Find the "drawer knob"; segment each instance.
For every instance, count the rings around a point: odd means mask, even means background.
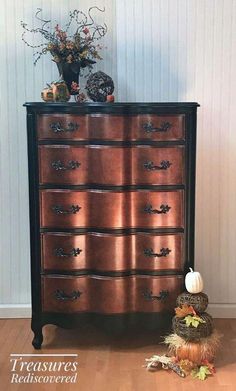
[[[167,160],[163,160],[161,161],[159,166],[154,164],[152,161],[146,161],[143,165],[145,169],[149,171],[158,170],[166,170],[173,164],[169,161]]]
[[[161,132],[165,132],[169,130],[172,126],[172,124],[168,122],[162,122],[160,125],[160,127],[154,127],[153,123],[150,121],[147,122],[143,124],[143,128],[146,133]]]
[[[162,204],[160,207],[160,209],[153,209],[151,204],[147,204],[144,209],[144,212],[150,214],[164,214],[168,213],[171,208],[170,206]]]
[[[51,165],[57,171],[70,170],[74,170],[80,167],[81,163],[77,161],[72,160],[68,161],[68,163],[67,165],[63,165],[65,164],[60,160],[56,160],[58,161],[53,161]]]
[[[55,133],[72,132],[77,131],[75,130],[79,129],[79,124],[71,122],[70,121],[67,125],[67,127],[63,127],[60,122],[54,122],[50,124],[50,126],[51,130]]]
[[[144,255],[146,255],[148,257],[165,257],[172,251],[168,248],[162,248],[160,249],[160,253],[155,253],[152,248],[147,248],[145,249],[144,250]]]
[[[82,251],[82,250],[78,248],[74,248],[68,252],[66,252],[62,249],[64,248],[56,248],[54,251],[55,255],[58,257],[77,257]]]
[[[169,295],[169,291],[167,290],[163,290],[159,292],[159,296],[155,295],[154,296],[152,291],[150,291],[147,290],[143,292],[144,299],[148,301],[152,301],[156,300],[161,301],[165,300]]]
[[[74,291],[70,294],[67,294],[62,290],[57,289],[55,292],[55,298],[60,301],[73,301],[77,299],[81,296],[82,292],[78,291]]]
[[[63,206],[59,205],[54,205],[52,208],[53,211],[58,215],[72,214],[76,214],[81,208],[80,206],[76,205],[72,205],[67,208],[69,209],[63,209]]]

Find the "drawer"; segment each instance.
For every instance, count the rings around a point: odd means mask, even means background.
[[[138,139],[159,141],[168,140],[180,140],[185,138],[185,116],[180,114],[178,115],[164,115],[144,114],[128,116],[101,114],[80,115],[62,114],[42,114],[37,116],[37,129],[38,139],[60,139],[83,140],[91,139],[120,141],[123,140],[140,140]]]
[[[144,270],[152,271],[165,270],[182,270],[183,265],[184,247],[183,234],[173,234],[169,235],[165,234],[155,235],[147,233],[140,233],[129,235],[108,234],[96,233],[79,234],[75,235],[71,234],[47,233],[41,235],[42,269],[47,270],[69,271],[78,270],[105,271],[113,271]]]
[[[128,147],[124,148],[120,147],[102,146],[85,146],[81,147],[64,145],[65,146],[39,146],[40,183],[67,184],[79,185],[84,184],[128,185],[145,184],[159,185],[172,184],[184,184],[184,147],[180,146],[164,148],[159,148],[148,146]]]
[[[111,228],[127,228],[131,227],[150,228],[160,228],[164,227],[173,228],[183,227],[184,221],[184,194],[183,190],[173,191],[149,191],[145,190],[131,191],[116,191],[86,190],[82,191],[62,190],[40,190],[40,213],[41,227],[50,228]]]
[[[103,313],[109,314],[133,312],[152,312],[169,311],[173,310],[176,304],[176,299],[182,290],[183,286],[183,276],[164,276],[160,277],[140,276],[114,277],[82,276],[77,277],[69,276],[42,276],[42,307],[44,312],[50,312],[73,313],[80,312]]]

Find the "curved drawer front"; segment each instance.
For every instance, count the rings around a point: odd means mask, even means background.
[[[54,277],[44,276],[42,279],[42,303],[43,311],[48,312],[59,312],[66,313],[85,312],[113,314],[117,313],[138,312],[149,312],[172,311],[175,306],[177,296],[182,291],[183,285],[183,276],[160,277],[140,276],[116,277],[98,277],[94,276],[68,277]]]
[[[101,146],[86,146],[82,147],[68,146],[39,146],[40,183],[69,184],[77,185],[84,184],[128,185],[145,184],[159,185],[172,184],[184,184],[184,149],[182,146],[165,148],[158,148],[145,146],[128,148]]]
[[[41,227],[56,228],[82,228],[86,227],[99,228],[127,228],[131,227],[156,228],[166,227],[173,228],[183,227],[184,219],[183,207],[184,203],[182,190],[165,192],[159,191],[140,191],[120,192],[91,190],[81,191],[59,190],[43,190],[40,192],[41,216]]]
[[[183,264],[183,234],[178,234],[168,235],[164,234],[160,235],[146,234],[141,233],[130,235],[117,235],[92,233],[75,235],[71,234],[46,233],[41,235],[42,251],[42,266],[44,270],[65,270],[69,271],[78,270],[110,271],[147,270],[151,271],[166,270],[182,270]]]
[[[139,140],[139,139],[160,141],[165,140],[175,140],[184,139],[184,115],[143,115],[124,116],[103,114],[80,115],[60,114],[44,114],[37,117],[37,133],[39,139],[66,139],[81,140],[92,139],[120,141],[125,140]]]

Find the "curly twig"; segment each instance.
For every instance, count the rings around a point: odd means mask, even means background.
[[[38,14],[42,12],[42,8],[37,8],[38,11],[37,12],[36,11],[35,18],[41,22],[43,22],[42,27],[43,30],[44,28],[47,24],[51,22],[51,20],[45,20],[39,17]]]
[[[64,61],[68,57],[74,57],[75,61],[81,61],[81,68],[86,67],[91,68],[95,62],[91,58],[101,59],[93,43],[93,41],[100,39],[107,33],[107,25],[96,25],[93,17],[91,13],[94,9],[96,9],[101,12],[105,12],[105,8],[101,9],[96,6],[88,8],[88,16],[83,12],[78,10],[70,11],[69,16],[69,21],[66,25],[66,30],[62,30],[56,27],[54,32],[50,32],[49,27],[50,20],[44,19],[42,16],[42,8],[38,8],[35,17],[42,25],[39,27],[30,29],[25,22],[21,21],[21,25],[23,29],[22,36],[21,36],[24,43],[29,47],[36,49],[42,48],[33,54],[36,58],[33,65],[35,65],[42,55],[48,52],[50,52],[52,56],[58,58],[52,60],[57,62],[59,58]],[[26,36],[29,32],[33,34],[41,34],[42,36],[47,42],[43,42],[39,44],[32,44],[27,41]],[[68,37],[67,31],[68,32],[74,19],[77,25],[76,33]],[[74,46],[61,49],[61,46],[65,44],[69,46],[71,44],[68,38],[73,38],[77,52],[72,50]],[[88,33],[84,31],[85,35],[79,35],[86,27],[89,27]],[[82,55],[87,52],[84,57]]]

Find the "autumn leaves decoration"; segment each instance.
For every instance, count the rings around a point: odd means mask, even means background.
[[[186,274],[185,283],[187,292],[180,294],[177,299],[177,306],[175,309],[175,315],[172,321],[172,325],[173,333],[164,338],[164,342],[168,347],[168,355],[162,356],[154,356],[146,361],[146,367],[150,370],[155,370],[160,363],[165,370],[167,367],[162,365],[163,357],[168,357],[169,362],[176,365],[168,367],[182,377],[184,377],[190,374],[195,378],[204,380],[215,371],[213,362],[215,357],[216,352],[220,342],[220,335],[214,328],[212,317],[206,311],[208,304],[208,296],[202,292],[203,288],[203,281],[200,273],[195,272],[190,268],[190,272]]]

